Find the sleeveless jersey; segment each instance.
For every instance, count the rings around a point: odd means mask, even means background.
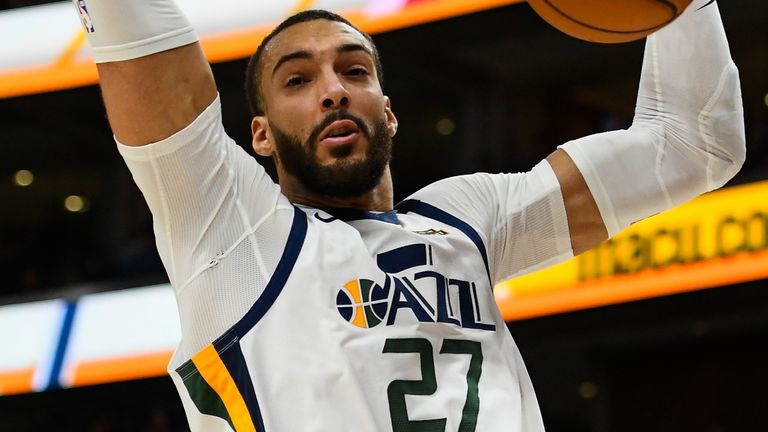
[[[159,250],[178,295],[183,339],[169,367],[193,431],[414,431],[446,432],[543,431],[543,425],[533,389],[520,355],[495,304],[492,287],[499,277],[527,271],[571,256],[565,214],[552,172],[540,174],[538,184],[525,176],[506,178],[501,188],[508,197],[489,203],[488,197],[472,197],[461,184],[497,184],[473,177],[445,181],[424,189],[386,213],[294,206],[283,196],[262,185],[260,202],[272,203],[269,210],[250,210],[250,203],[235,197],[249,193],[238,186],[238,163],[226,160],[249,158],[226,139],[221,128],[217,101],[187,129],[163,142],[139,149],[119,146],[153,212]],[[172,168],[186,158],[185,154],[211,153],[209,170],[225,169],[246,233],[232,238],[247,239],[267,221],[277,219],[271,243],[242,249],[277,249],[273,261],[252,250],[247,253],[263,260],[268,278],[250,283],[216,272],[235,273],[238,267],[226,267],[238,252],[240,243],[210,248],[203,257],[180,249],[189,248],[181,236],[193,237],[194,251],[224,212],[218,196],[215,214],[203,217],[203,235],[175,222],[171,194],[188,187],[196,167]],[[219,321],[217,337],[205,339],[197,329],[207,313],[220,314],[215,305],[186,299],[205,297],[211,291],[241,299],[242,312]],[[202,171],[197,176],[210,180],[216,176]],[[527,190],[546,185],[538,194]],[[531,211],[544,216],[531,219]],[[209,188],[195,185],[201,192]]]

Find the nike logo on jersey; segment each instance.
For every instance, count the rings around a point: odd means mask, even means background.
[[[322,217],[319,213],[320,212],[315,212],[314,217],[319,220],[326,223],[330,223],[338,219],[337,217],[331,216],[327,218]]]
[[[716,2],[714,1],[716,0],[710,0],[709,2],[697,9],[698,10],[696,11],[701,10],[706,7]]]

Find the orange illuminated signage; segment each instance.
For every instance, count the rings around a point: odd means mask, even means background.
[[[560,265],[499,284],[496,288],[497,301],[506,320],[515,320],[725,285],[759,279],[768,277],[768,182],[761,182],[710,193],[680,207],[653,217],[632,226],[612,239],[585,253]]]
[[[217,3],[193,2],[181,4],[193,24],[199,24],[201,44],[210,62],[220,62],[246,58],[252,54],[260,42],[280,20],[300,10],[318,7],[327,8],[343,15],[365,32],[374,34],[520,2],[523,0],[406,0],[393,2],[388,0],[330,0],[321,4],[314,0],[272,0],[268,2],[234,3],[221,2]],[[69,4],[61,2],[38,7],[27,13],[12,11],[0,14],[0,40],[23,40],[29,49],[7,51],[0,44],[0,98],[5,98],[58,90],[97,83],[97,72],[88,52],[85,34]],[[40,31],[39,21],[49,23],[44,33]],[[72,14],[72,20],[62,20],[61,17]],[[8,50],[16,46],[9,44]]]

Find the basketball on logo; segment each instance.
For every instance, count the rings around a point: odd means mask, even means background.
[[[373,281],[365,279],[358,279],[347,282],[339,291],[336,298],[337,308],[340,314],[345,320],[358,327],[363,328],[371,328],[381,323],[387,313],[389,306],[388,302],[389,286],[388,280],[384,288]]]

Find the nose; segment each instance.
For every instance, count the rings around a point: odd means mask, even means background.
[[[321,98],[321,105],[324,110],[334,110],[346,108],[350,105],[350,94],[335,72],[326,74],[325,84]]]

